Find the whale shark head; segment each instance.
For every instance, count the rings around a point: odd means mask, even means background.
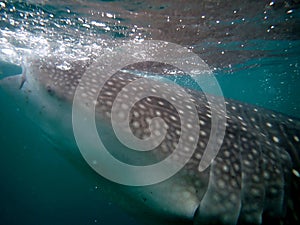
[[[165,224],[170,221],[174,224],[178,223],[211,224],[229,224],[246,223],[257,224],[266,223],[274,218],[286,223],[297,220],[296,210],[299,202],[291,200],[290,189],[297,191],[299,186],[290,185],[292,180],[297,180],[293,184],[299,185],[299,156],[300,124],[298,120],[264,109],[231,100],[226,100],[227,117],[225,136],[218,154],[212,161],[210,166],[203,171],[199,171],[199,162],[207,145],[211,128],[211,111],[207,99],[203,93],[191,90],[187,90],[197,111],[197,121],[201,128],[197,134],[196,149],[191,158],[181,170],[171,178],[154,185],[138,187],[128,187],[120,185],[115,185],[104,179],[114,191],[121,190],[124,195],[116,197],[116,202],[125,197],[124,203],[125,207],[130,208],[135,207],[142,216],[151,215],[157,215],[147,217],[150,224],[154,221]],[[23,67],[23,74],[4,78],[0,82],[0,88],[13,95],[17,102],[26,112],[54,141],[59,142],[62,147],[77,148],[74,138],[72,126],[72,105],[76,90],[83,76],[91,62],[87,60],[76,60],[70,61],[54,58],[44,58],[36,60],[29,60]],[[129,114],[131,132],[140,139],[146,139],[150,137],[152,132],[157,132],[159,137],[161,130],[154,127],[150,128],[149,121],[155,117],[160,117],[165,121],[166,135],[162,142],[156,145],[155,150],[142,156],[140,152],[130,151],[122,146],[112,134],[113,130],[110,124],[111,114],[113,103],[121,91],[125,91],[121,108],[128,108],[127,102],[137,96],[135,89],[125,90],[129,83],[141,79],[137,76],[129,73],[119,72],[107,80],[94,104],[96,120],[99,132],[105,137],[105,144],[112,149],[112,154],[118,159],[138,166],[151,164],[156,160],[163,160],[178,145],[182,129],[188,129],[195,125],[188,123],[182,128],[180,122],[181,108],[176,108],[169,102],[152,96],[142,99],[133,106]],[[90,78],[86,81],[81,104],[86,108],[91,101],[85,102],[93,93],[97,87],[97,79]],[[150,78],[148,83],[141,83],[140,89],[164,90],[167,94],[172,87],[162,82],[156,82],[153,87]],[[172,159],[173,163],[179,162],[189,150],[187,145]],[[176,100],[180,102],[181,93],[173,90],[172,95]],[[181,102],[180,107],[189,107],[185,102]],[[130,177],[130,173],[122,175]],[[189,138],[184,143],[191,142]],[[188,112],[184,115],[189,118]]]

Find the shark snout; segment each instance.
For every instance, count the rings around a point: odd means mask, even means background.
[[[0,60],[0,80],[1,80],[5,78],[10,76],[22,74],[23,73],[22,71],[22,67],[18,65],[6,62]]]
[[[17,74],[19,75],[14,75],[10,76],[0,79],[0,88],[2,88],[4,89],[9,87],[11,89],[21,89],[24,84],[26,80],[26,78],[22,75],[24,74]]]
[[[26,81],[26,71],[24,67],[22,67],[22,71],[21,74],[15,74],[9,75],[3,76],[5,75],[0,76],[0,88],[6,90],[10,90],[15,91],[22,88]]]

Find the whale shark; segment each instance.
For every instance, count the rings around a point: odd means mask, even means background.
[[[104,186],[108,196],[130,213],[134,213],[147,224],[270,224],[299,224],[300,200],[299,196],[300,166],[300,120],[266,109],[229,99],[225,99],[226,113],[225,135],[218,153],[205,170],[200,171],[198,166],[208,142],[211,129],[211,110],[208,100],[203,92],[184,88],[189,94],[196,109],[200,128],[195,151],[190,159],[181,170],[169,179],[152,185],[140,186],[128,186],[115,183],[97,174],[97,178]],[[76,89],[91,62],[87,60],[71,60],[45,57],[37,59],[30,59],[22,66],[23,74],[8,76],[0,80],[0,88],[12,96],[21,109],[46,133],[50,141],[62,151],[64,155],[78,155],[78,160],[82,160],[73,134],[72,121],[72,105]],[[137,138],[146,139],[151,133],[148,120],[158,116],[165,120],[167,136],[151,152],[143,153],[132,151],[123,147],[115,138],[110,122],[113,103],[117,96],[122,90],[126,92],[123,96],[124,109],[128,100],[136,96],[135,90],[126,91],[126,85],[142,78],[132,73],[119,71],[107,80],[94,104],[98,132],[115,157],[130,164],[146,165],[165,158],[179,142],[180,134],[180,109],[176,109],[170,102],[152,96],[142,99],[134,105],[130,112],[130,129]],[[152,88],[170,92],[169,84],[158,80],[153,87],[149,77],[138,87],[142,90]],[[82,100],[82,106],[89,104],[83,100],[89,97],[97,86],[96,80],[91,77],[85,84],[86,88]],[[179,162],[186,153],[186,149],[181,149],[174,157],[174,163]],[[174,90],[173,97],[180,101],[180,93]],[[182,107],[190,108],[183,102]],[[188,112],[184,116],[190,118]],[[130,178],[131,174],[123,174]],[[220,116],[225,112],[216,113]]]

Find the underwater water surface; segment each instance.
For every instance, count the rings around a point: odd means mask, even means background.
[[[256,2],[230,1],[75,1],[0,1],[0,78],[21,73],[21,67],[25,59],[30,56],[41,57],[52,55],[71,58],[95,57],[104,48],[110,48],[116,40],[161,40],[173,42],[189,48],[199,55],[212,69],[225,97],[253,104],[295,117],[300,118],[300,13],[298,1],[262,1]],[[82,162],[76,162],[71,158],[67,158],[51,143],[40,129],[27,118],[13,101],[0,89],[0,211],[0,224],[6,225],[24,224],[37,225],[70,224],[74,225],[89,224],[121,224],[136,225],[140,224],[133,216],[128,214],[103,196],[102,189],[92,175],[88,175],[89,167]],[[194,88],[192,82],[179,76],[175,81],[186,87]]]

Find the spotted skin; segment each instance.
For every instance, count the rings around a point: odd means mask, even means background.
[[[130,111],[130,126],[134,135],[142,139],[150,136],[149,121],[156,116],[163,118],[166,123],[167,133],[166,137],[154,150],[142,157],[133,153],[123,155],[116,153],[116,157],[129,163],[138,164],[149,164],[162,159],[169,155],[178,143],[181,132],[189,129],[194,124],[180,124],[179,114],[189,109],[192,103],[198,112],[200,131],[196,150],[192,157],[182,170],[171,179],[152,187],[132,188],[136,192],[141,193],[136,199],[149,210],[163,217],[170,217],[177,221],[183,220],[185,224],[191,223],[198,224],[259,224],[274,221],[280,224],[298,224],[299,197],[291,198],[299,188],[299,178],[295,174],[299,170],[300,122],[295,119],[264,109],[231,100],[226,100],[227,119],[225,136],[223,141],[221,148],[217,156],[212,162],[209,168],[202,172],[198,171],[198,165],[207,144],[211,126],[211,111],[204,93],[186,89],[191,96],[190,102],[183,102],[180,91],[174,93],[173,98],[178,101],[181,108],[177,108],[162,98],[150,97],[139,100]],[[27,74],[31,77],[27,82],[34,80],[47,95],[63,104],[72,102],[75,91],[87,67],[92,64],[87,61],[75,61],[70,63],[71,67],[67,70],[59,68],[60,62],[55,62],[49,59],[44,59],[30,62]],[[120,111],[128,109],[126,99],[135,97],[135,92],[150,88],[154,94],[157,89],[163,89],[167,95],[173,87],[169,84],[156,82],[155,86],[150,79],[146,79],[140,87],[126,89],[128,84],[141,78],[132,74],[119,72],[106,82],[96,102],[96,116],[109,125],[111,108],[116,96],[121,90],[125,90]],[[82,104],[91,104],[91,97],[98,89],[97,79],[92,78],[100,75],[93,73],[91,78],[85,85],[85,91],[82,97]],[[185,140],[186,146],[173,158],[178,161],[190,150],[189,138]],[[25,93],[29,99],[33,92],[27,89]],[[225,112],[219,111],[217,116],[222,116]],[[159,132],[159,126],[154,128],[154,132]],[[107,142],[114,141],[113,137],[109,137]]]

